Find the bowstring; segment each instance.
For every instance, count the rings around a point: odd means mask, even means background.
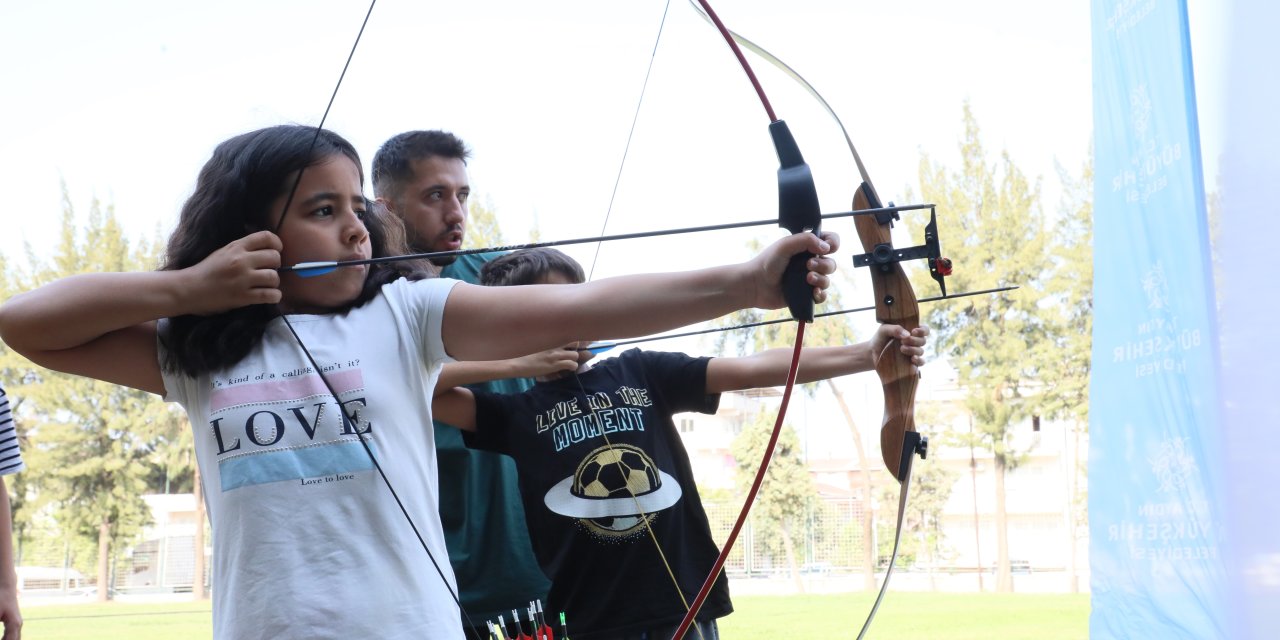
[[[340,419],[344,427],[349,427],[367,455],[420,544],[449,595],[467,622],[467,629],[474,630],[474,624],[461,602],[458,594],[445,575],[438,560],[434,556],[420,531],[365,438],[351,421],[335,388],[293,326],[287,313],[281,313],[280,317],[337,404]],[[304,158],[310,160],[326,122],[369,21],[377,0],[371,0],[369,6],[321,117]],[[278,234],[308,166],[304,166],[296,174],[273,232]]]
[[[681,640],[691,624],[701,635],[701,630],[696,624],[696,616],[718,578],[764,480],[779,437],[799,369],[806,325],[798,321],[796,335],[780,408],[770,437],[746,500],[722,549],[694,599],[693,605],[674,632],[672,640]],[[771,124],[779,121],[771,104],[752,68],[736,42],[731,31],[725,26],[707,0],[697,0],[705,14],[720,33],[734,54],[751,83],[769,119]]]
[[[642,107],[669,11],[670,0],[666,1],[638,98],[606,211],[599,235],[604,236],[616,201],[616,197],[625,167]],[[634,489],[628,481],[625,485],[645,530],[653,544],[664,569],[674,587],[686,612],[690,611],[690,604],[652,526],[652,520],[658,516],[649,514],[643,507]],[[611,450],[615,449],[602,426],[597,407],[587,392],[578,373],[575,369],[571,375],[598,427],[605,444]],[[600,253],[602,242],[597,242],[586,280],[591,281]],[[622,464],[620,459],[613,463],[622,470]],[[698,637],[702,637],[700,628]]]
[[[666,0],[663,12],[653,46],[632,119],[619,166],[599,235],[604,236],[610,219],[625,166],[651,76],[658,49],[665,26],[665,22],[669,11],[671,0]],[[597,265],[602,243],[597,241],[590,268],[587,274],[587,282],[591,281],[594,269]]]

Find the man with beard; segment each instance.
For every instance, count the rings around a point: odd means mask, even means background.
[[[482,622],[527,605],[533,599],[545,599],[550,583],[537,565],[529,539],[512,459],[502,455],[465,448],[459,430],[436,422],[434,426],[440,478],[440,514],[462,606],[481,635],[469,633],[468,637],[487,637]],[[376,199],[404,221],[411,246],[416,253],[459,250],[466,230],[470,189],[466,163],[471,153],[462,140],[448,132],[435,130],[402,132],[385,142],[373,158],[372,178]],[[576,368],[578,353],[571,349],[557,349],[509,361],[456,363],[448,365],[461,380],[494,380],[472,388],[493,393],[517,393],[532,387],[533,377]],[[477,284],[483,263],[504,254],[493,252],[434,260],[444,277]]]

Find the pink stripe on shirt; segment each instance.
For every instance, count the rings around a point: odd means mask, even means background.
[[[210,395],[210,411],[215,412],[233,406],[289,400],[320,395],[328,395],[329,391],[319,376],[313,373],[302,376],[261,382],[239,384],[228,387],[215,389]],[[325,377],[338,394],[364,387],[361,369],[352,369],[344,371],[326,373]]]

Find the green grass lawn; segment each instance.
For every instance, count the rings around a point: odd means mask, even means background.
[[[1088,637],[1089,595],[891,593],[887,595],[867,637],[900,640],[973,640],[990,638],[1052,640],[1084,639]],[[125,639],[132,640],[175,640],[211,637],[210,603],[123,604],[119,603],[24,607],[24,637],[39,640]],[[802,596],[735,596],[736,613],[721,621],[721,636],[726,640],[826,639],[855,637],[873,601],[872,593]]]
[[[88,639],[111,640],[178,640],[188,638],[211,638],[211,602],[206,600],[202,602],[187,602],[155,604],[118,603],[23,607],[23,637],[38,640],[81,640]]]
[[[866,637],[870,639],[986,640],[991,639],[1082,640],[1088,638],[1089,595],[1085,594],[974,594],[891,592],[886,595]],[[814,639],[837,638],[851,640],[856,637],[874,601],[872,593],[786,596],[734,596],[735,613],[720,621],[721,636],[727,640],[776,640],[780,638]]]

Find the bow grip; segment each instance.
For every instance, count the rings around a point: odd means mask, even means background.
[[[779,225],[794,234],[804,231],[820,234],[821,212],[813,176],[785,122],[777,119],[768,126],[780,164],[778,173],[779,213]],[[796,321],[812,322],[814,318],[814,305],[812,297],[812,288],[805,280],[808,270],[806,264],[815,254],[804,252],[792,256],[784,272],[782,284],[784,296],[792,316]]]

